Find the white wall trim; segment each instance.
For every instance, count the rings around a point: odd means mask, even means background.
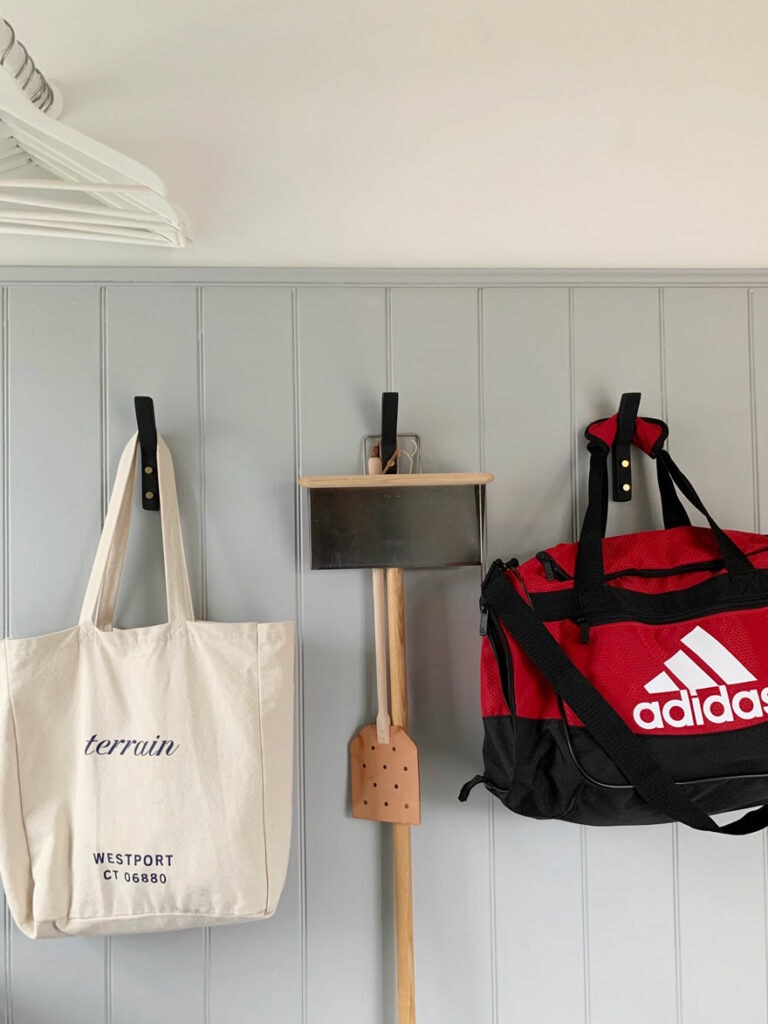
[[[81,283],[129,285],[137,284],[188,285],[305,286],[458,287],[711,287],[768,287],[768,268],[720,269],[561,269],[491,269],[283,268],[256,268],[50,267],[0,267],[0,284]]]

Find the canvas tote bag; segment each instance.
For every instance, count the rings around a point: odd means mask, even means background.
[[[291,822],[293,711],[293,623],[223,623],[195,620],[184,555],[172,460],[165,442],[158,436],[158,468],[168,623],[122,630],[111,625],[126,548],[137,459],[136,435],[123,451],[78,626],[42,637],[4,640],[0,687],[2,742],[0,754],[0,868],[11,912],[20,929],[31,938],[169,930],[266,918],[274,912],[286,876]]]

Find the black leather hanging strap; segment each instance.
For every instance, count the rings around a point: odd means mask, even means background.
[[[631,501],[632,487],[631,449],[637,415],[641,398],[641,393],[625,393],[621,397],[617,418],[617,432],[612,447],[613,491],[613,500],[617,502]]]
[[[153,399],[146,396],[135,396],[134,401],[137,422],[139,443],[141,455],[141,473],[142,507],[146,510],[160,511],[160,504],[157,459],[157,434]]]
[[[381,431],[380,454],[383,471],[387,473],[397,473],[397,460],[393,458],[397,449],[397,428],[399,393],[395,392],[383,392],[382,397],[382,412]],[[392,462],[391,466],[387,465]]]

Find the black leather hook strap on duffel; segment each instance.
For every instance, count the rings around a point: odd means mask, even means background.
[[[621,397],[617,418],[616,435],[612,444],[613,488],[612,498],[616,502],[630,501],[632,496],[632,467],[631,448],[641,396],[641,393],[625,393]]]
[[[557,694],[573,711],[627,780],[650,806],[669,820],[680,822],[698,830],[731,835],[742,835],[756,832],[768,826],[768,806],[761,807],[726,825],[719,825],[686,796],[661,766],[650,756],[645,745],[571,661],[506,575],[502,564],[490,573],[484,589],[484,600]]]

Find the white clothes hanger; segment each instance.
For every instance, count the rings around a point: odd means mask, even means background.
[[[40,71],[8,22],[0,18],[0,234],[41,235],[73,239],[183,247],[188,239],[188,221],[183,212],[169,202],[162,180],[142,164],[56,121],[62,109],[61,93]]]

